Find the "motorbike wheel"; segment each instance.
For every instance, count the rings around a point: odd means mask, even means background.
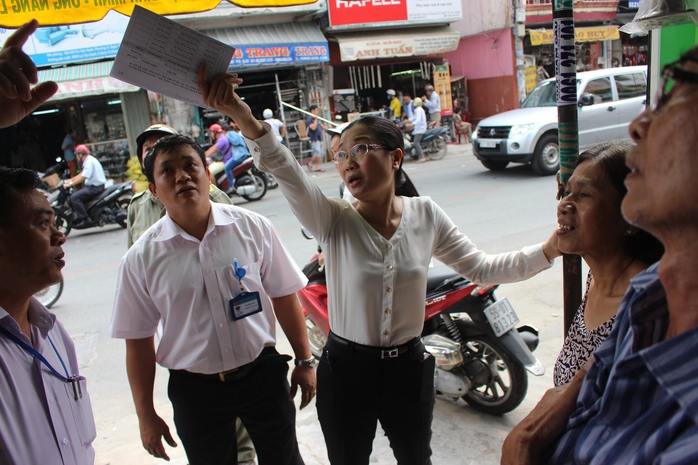
[[[438,160],[443,159],[447,152],[447,145],[445,139],[441,136],[437,136],[430,142],[428,147],[426,151],[430,160]]]
[[[131,197],[122,197],[117,200],[117,211],[122,210],[127,213],[122,217],[124,218],[117,219],[117,224],[123,228],[127,228],[127,215],[128,207],[131,201]]]
[[[462,398],[474,409],[493,415],[500,415],[514,410],[523,400],[526,394],[528,385],[528,379],[523,365],[515,359],[515,357],[484,334],[467,338],[464,343],[475,359],[472,363],[482,363],[486,368],[473,381],[471,390]]]
[[[72,217],[66,217],[60,214],[56,213],[55,216],[54,226],[61,232],[66,236],[69,234],[72,228]]]
[[[47,308],[49,308],[58,300],[62,293],[64,283],[62,279],[59,283],[52,285],[45,289],[34,294],[34,297],[42,304]]]
[[[248,201],[255,201],[259,200],[263,198],[267,191],[267,182],[266,177],[262,174],[253,172],[251,177],[254,183],[256,190],[251,194],[247,194],[241,196]]]
[[[267,179],[267,184],[268,190],[276,189],[279,186],[274,177],[271,173],[264,173]]]
[[[320,359],[324,347],[327,341],[325,337],[320,330],[315,324],[310,317],[306,316],[305,318],[311,352],[315,358]]]

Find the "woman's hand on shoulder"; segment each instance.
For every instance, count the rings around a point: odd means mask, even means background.
[[[555,230],[547,240],[543,244],[543,251],[546,258],[550,261],[562,255],[562,253],[558,247],[558,241],[557,230]]]
[[[219,111],[232,119],[240,128],[243,135],[249,139],[255,140],[267,133],[266,129],[259,121],[255,119],[248,105],[239,97],[235,91],[243,81],[234,73],[224,73],[214,77],[210,82],[207,82],[206,75],[207,64],[203,62],[199,65],[198,74],[198,84],[205,104],[211,108]]]

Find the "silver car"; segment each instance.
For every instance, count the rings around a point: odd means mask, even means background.
[[[481,120],[473,134],[473,152],[485,167],[491,170],[502,170],[510,163],[530,163],[537,174],[548,175],[558,172],[560,159],[557,129],[557,111],[555,97],[555,79],[551,78],[539,83],[523,102],[520,108],[495,115]],[[599,142],[628,137],[628,126],[645,108],[647,66],[635,66],[582,72],[577,74],[579,138],[580,150]]]

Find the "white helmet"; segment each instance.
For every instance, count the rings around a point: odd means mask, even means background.
[[[273,113],[272,110],[267,108],[263,112],[263,117],[266,119],[272,118],[273,117]]]
[[[386,93],[387,93],[387,95],[391,96],[395,96],[396,94],[395,90],[392,89],[388,89]]]
[[[418,97],[414,99],[413,102],[414,107],[421,107],[423,104],[423,102],[421,98]]]

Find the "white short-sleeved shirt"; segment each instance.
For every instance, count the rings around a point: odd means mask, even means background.
[[[58,377],[45,365],[5,335],[0,333],[0,464],[13,464],[92,465],[96,455],[92,445],[96,435],[92,409],[85,379],[80,377],[79,383],[81,396],[76,401],[72,384]],[[61,375],[80,375],[74,344],[66,331],[53,314],[33,298],[30,302],[28,316],[31,327],[33,346]],[[32,343],[21,331],[18,323],[0,306],[0,326],[28,345]]]
[[[103,186],[106,182],[106,177],[102,165],[97,159],[90,155],[88,155],[83,162],[81,174],[85,179],[84,183],[88,186]]]
[[[254,141],[248,141],[249,150],[262,170],[273,172],[294,213],[300,221],[321,243],[325,256],[328,291],[329,328],[337,335],[361,344],[386,347],[399,345],[420,335],[423,327],[428,263],[433,256],[472,281],[483,284],[496,284],[523,280],[551,266],[540,245],[525,247],[521,251],[490,255],[478,249],[455,225],[440,207],[428,197],[403,198],[403,214],[397,230],[389,240],[379,235],[348,201],[337,198],[328,199],[305,173],[287,148],[278,143],[271,132]]]
[[[230,370],[254,361],[265,346],[275,346],[275,317],[270,299],[292,294],[304,287],[307,280],[283,245],[269,220],[257,214],[235,206],[212,203],[208,227],[202,241],[186,233],[167,214],[140,237],[123,258],[120,267],[110,336],[118,338],[137,339],[153,336],[161,319],[163,328],[157,351],[157,362],[167,368],[210,374]],[[241,292],[241,284],[247,292],[260,292],[263,311],[240,320],[232,320],[228,302]],[[235,259],[246,274],[240,283],[233,272]]]
[[[275,118],[271,118],[264,120],[264,121],[269,124],[272,129],[273,132],[277,139],[281,142],[283,142],[283,138],[281,135],[281,128],[283,127],[284,123],[281,121]]]

